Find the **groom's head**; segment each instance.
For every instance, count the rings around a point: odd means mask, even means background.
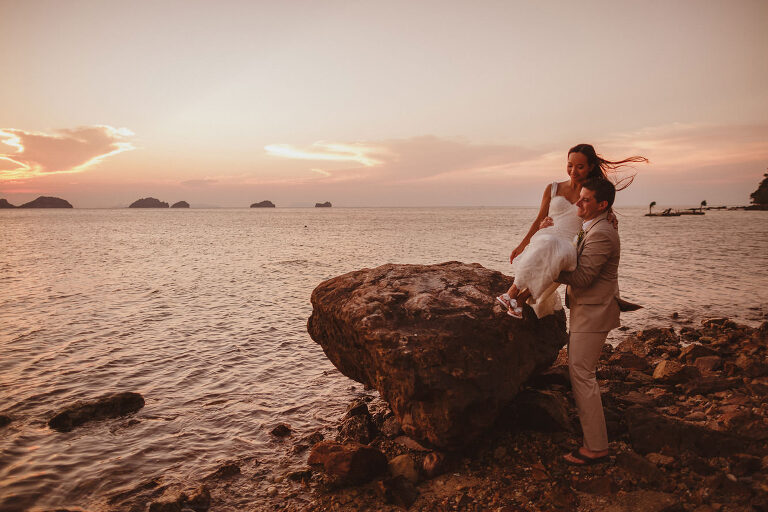
[[[576,204],[578,208],[578,216],[585,220],[590,220],[602,214],[612,206],[615,198],[615,186],[609,180],[602,178],[593,178],[584,182],[580,193],[580,197]]]

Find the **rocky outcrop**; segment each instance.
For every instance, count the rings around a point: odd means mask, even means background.
[[[540,320],[527,306],[522,321],[508,316],[494,297],[511,285],[511,278],[476,264],[449,262],[437,265],[388,265],[349,273],[321,283],[312,293],[313,312],[308,323],[308,331],[336,367],[345,375],[377,390],[391,407],[404,432],[411,437],[442,447],[458,446],[473,441],[492,425],[500,413],[514,398],[525,381],[536,372],[549,367],[566,341],[565,316],[562,310]]]
[[[274,208],[275,204],[268,200],[265,200],[260,202],[251,204],[249,208]]]
[[[5,199],[3,198],[4,199],[0,199],[0,209],[16,208],[16,206],[10,203]]]
[[[63,199],[55,197],[40,196],[34,200],[23,204],[18,208],[73,208],[73,206],[67,201]]]
[[[190,208],[190,206],[188,202],[184,201],[180,201],[175,203],[170,207],[173,208]]]
[[[316,203],[315,206],[316,208],[327,207],[332,207],[332,206],[331,202],[327,201],[323,203]]]
[[[144,406],[144,399],[139,393],[123,392],[103,396],[93,401],[74,403],[54,415],[48,422],[49,427],[60,432],[67,432],[87,422],[97,420],[117,417],[136,412]]]
[[[167,202],[163,202],[155,198],[149,197],[136,200],[128,208],[169,208],[169,204]]]

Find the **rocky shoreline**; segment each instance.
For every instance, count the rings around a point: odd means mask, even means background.
[[[401,510],[440,511],[450,510],[545,511],[678,511],[713,512],[768,510],[768,320],[757,328],[738,325],[725,318],[705,319],[699,327],[652,328],[630,334],[614,348],[607,344],[597,366],[611,442],[610,463],[585,467],[568,466],[561,457],[578,445],[579,426],[569,389],[565,349],[549,369],[529,380],[513,405],[485,436],[454,452],[423,445],[405,435],[390,409],[373,390],[365,390],[348,408],[332,435],[315,432],[295,432],[287,425],[277,425],[271,433],[297,463],[310,462],[303,469],[287,471],[268,469],[249,459],[227,463],[183,492],[154,481],[141,484],[131,494],[110,498],[110,505],[122,510],[207,510],[236,504],[242,510],[325,511]]]

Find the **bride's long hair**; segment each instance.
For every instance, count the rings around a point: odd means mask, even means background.
[[[615,179],[611,179],[616,187],[616,191],[622,190],[628,187],[634,180],[635,174],[628,176],[618,176],[618,169],[633,163],[649,163],[648,159],[641,156],[634,156],[618,161],[610,161],[597,154],[593,146],[589,144],[579,144],[568,150],[568,155],[575,153],[581,153],[587,158],[587,162],[592,168],[586,179],[601,177],[605,179],[609,179],[609,175],[617,175]]]

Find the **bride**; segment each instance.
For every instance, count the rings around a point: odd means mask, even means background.
[[[579,144],[569,150],[567,168],[569,180],[553,183],[545,188],[539,212],[523,240],[511,253],[510,260],[513,266],[514,283],[505,294],[496,298],[505,306],[509,315],[522,319],[522,302],[528,300],[539,319],[562,307],[554,280],[561,271],[571,271],[576,268],[578,235],[582,226],[582,221],[577,215],[577,208],[575,204],[579,197],[581,186],[587,179],[598,177],[607,178],[607,174],[629,163],[648,162],[644,157],[634,156],[618,161],[607,160],[598,155],[591,144]],[[617,190],[622,190],[631,184],[633,176],[618,181]],[[608,219],[618,228],[618,221],[611,212]]]

